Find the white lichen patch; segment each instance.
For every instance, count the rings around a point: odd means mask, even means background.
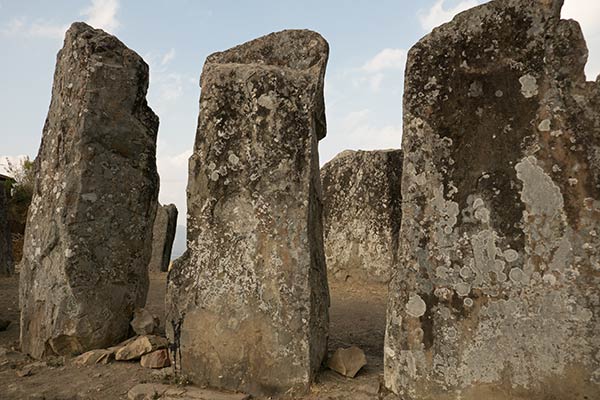
[[[521,200],[527,205],[529,210],[534,214],[539,215],[554,216],[562,210],[563,206],[563,198],[559,187],[555,184],[550,176],[546,174],[544,170],[538,166],[536,158],[531,156],[523,159],[515,166],[517,173],[517,177],[523,182],[523,188],[521,194]]]
[[[406,304],[406,310],[407,314],[411,316],[416,318],[420,317],[425,314],[426,310],[426,304],[424,300],[417,294],[413,294],[409,299],[409,300]]]
[[[540,122],[538,126],[538,130],[543,132],[547,132],[551,130],[551,121],[548,119],[544,119],[544,120]]]
[[[521,85],[521,91],[522,95],[526,98],[532,98],[538,94],[538,88],[537,81],[535,77],[529,74],[519,77],[519,81]]]

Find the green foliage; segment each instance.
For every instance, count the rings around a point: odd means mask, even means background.
[[[13,253],[13,258],[15,262],[20,262],[22,255],[22,250],[26,220],[29,207],[32,199],[35,179],[35,168],[34,163],[29,158],[25,158],[17,164],[10,162],[7,158],[7,174],[14,179],[7,182],[9,195],[8,206],[8,220],[11,233]]]
[[[32,197],[35,178],[35,172],[34,163],[27,157],[17,164],[16,164],[7,159],[7,171],[9,176],[13,178],[13,181],[7,181],[10,190],[11,196],[15,202],[19,203],[22,202],[29,203]]]

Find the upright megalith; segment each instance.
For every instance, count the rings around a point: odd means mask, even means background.
[[[173,244],[175,237],[177,224],[178,210],[174,204],[168,204],[170,205],[158,206],[154,222],[153,233],[152,255],[150,261],[149,270],[153,272],[166,272],[170,263]]]
[[[593,399],[600,393],[600,97],[600,82],[585,82],[586,45],[577,22],[560,19],[561,0],[496,0],[463,13],[422,39],[408,53],[404,99],[404,158],[402,188],[403,205],[398,267],[391,283],[385,349],[385,385],[406,399]]]
[[[158,118],[147,105],[148,67],[142,58],[113,36],[82,23],[74,23],[66,33],[64,45],[58,54],[50,107],[44,128],[41,146],[35,162],[36,176],[33,199],[29,210],[20,280],[21,328],[21,349],[36,358],[51,354],[69,354],[110,346],[126,337],[134,308],[144,306],[148,287],[148,264],[151,253],[152,227],[156,208],[159,183],[155,158]]]
[[[0,179],[0,276],[8,276],[12,274],[14,268],[13,263],[11,235],[8,218],[8,195],[4,180]]]
[[[323,92],[324,75],[328,54],[328,44],[319,34],[305,30],[290,30],[268,35],[223,52],[209,56],[202,72],[199,122],[194,150],[189,163],[187,252],[174,263],[168,277],[167,298],[167,331],[177,369],[192,377],[196,383],[260,394],[306,390],[325,356],[328,331],[328,291],[322,239],[322,206],[317,143],[326,134]]]
[[[324,237],[326,261],[330,279],[346,281],[385,283],[389,281],[392,268],[396,256],[401,218],[401,204],[400,189],[402,165],[402,150],[353,151],[345,150],[321,168],[324,205]]]

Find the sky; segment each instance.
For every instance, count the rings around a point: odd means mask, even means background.
[[[312,29],[323,35],[330,45],[330,55],[325,84],[326,109],[328,126],[327,137],[319,143],[321,165],[345,149],[374,149],[399,148],[401,141],[403,76],[407,50],[434,27],[450,20],[456,13],[485,2],[481,0],[297,0],[146,0],[0,0],[0,122],[0,161],[27,156],[33,159],[37,153],[50,100],[56,54],[62,45],[64,33],[73,21],[83,21],[113,34],[144,58],[150,67],[149,105],[160,117],[157,152],[157,163],[161,180],[160,203],[175,203],[179,210],[179,224],[184,226],[187,177],[187,163],[193,145],[199,108],[199,78],[205,58],[213,52],[222,51],[271,32],[292,28]],[[590,57],[586,71],[589,80],[594,80],[600,72],[600,0],[566,0],[562,18],[573,18],[581,23],[590,51]]]

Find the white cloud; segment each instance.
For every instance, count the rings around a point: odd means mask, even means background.
[[[586,67],[587,80],[594,80],[600,73],[600,24],[597,22],[600,21],[600,1],[596,0],[566,0],[563,8],[561,17],[567,19],[573,19],[579,22],[585,35],[589,51],[589,56],[588,63]]]
[[[430,9],[419,11],[418,15],[422,28],[427,32],[440,25],[451,20],[455,15],[470,8],[477,6],[482,2],[478,0],[463,0],[461,1],[453,7],[447,7],[445,4],[446,0],[437,0]]]
[[[13,166],[17,166],[21,164],[21,162],[28,158],[28,156],[24,155],[19,155],[15,156],[0,156],[0,174],[9,174],[8,168],[9,164],[12,164]]]
[[[161,149],[165,146],[159,141],[158,145],[157,166],[160,177],[160,183],[161,187],[159,200],[161,204],[175,204],[179,210],[178,225],[185,225],[187,205],[186,189],[188,178],[188,160],[192,153],[191,149],[185,151],[174,155],[167,154]]]
[[[103,29],[110,32],[114,32],[121,24],[117,18],[117,12],[119,8],[119,0],[92,0],[91,5],[82,11],[81,14],[86,17],[86,22],[93,27]]]
[[[355,111],[349,112],[339,120],[334,120],[330,121],[328,134],[324,140],[320,142],[319,148],[321,165],[328,161],[341,151],[346,149],[361,150],[376,150],[394,148],[400,148],[402,133],[402,127],[401,123],[395,124],[386,123],[380,124],[376,124],[381,119],[369,109],[363,109]],[[344,145],[341,149],[339,143],[342,138]]]
[[[386,77],[387,73],[392,72],[401,75],[405,65],[406,57],[406,52],[404,49],[392,48],[385,48],[378,53],[372,58],[366,61],[359,70],[360,73],[353,79],[354,85],[358,87],[362,86],[366,83],[369,88],[372,92],[379,92]]]
[[[390,69],[404,69],[406,58],[406,51],[403,49],[389,48],[385,48],[372,58],[365,63],[362,69],[368,72],[377,72]]]
[[[167,64],[172,61],[175,57],[176,53],[174,48],[172,48],[162,57],[161,64],[163,66]]]
[[[68,25],[57,24],[43,19],[38,19],[31,21],[24,17],[15,17],[10,19],[8,23],[4,27],[0,29],[0,33],[6,36],[12,36],[31,37],[55,39],[62,39],[68,27]]]

